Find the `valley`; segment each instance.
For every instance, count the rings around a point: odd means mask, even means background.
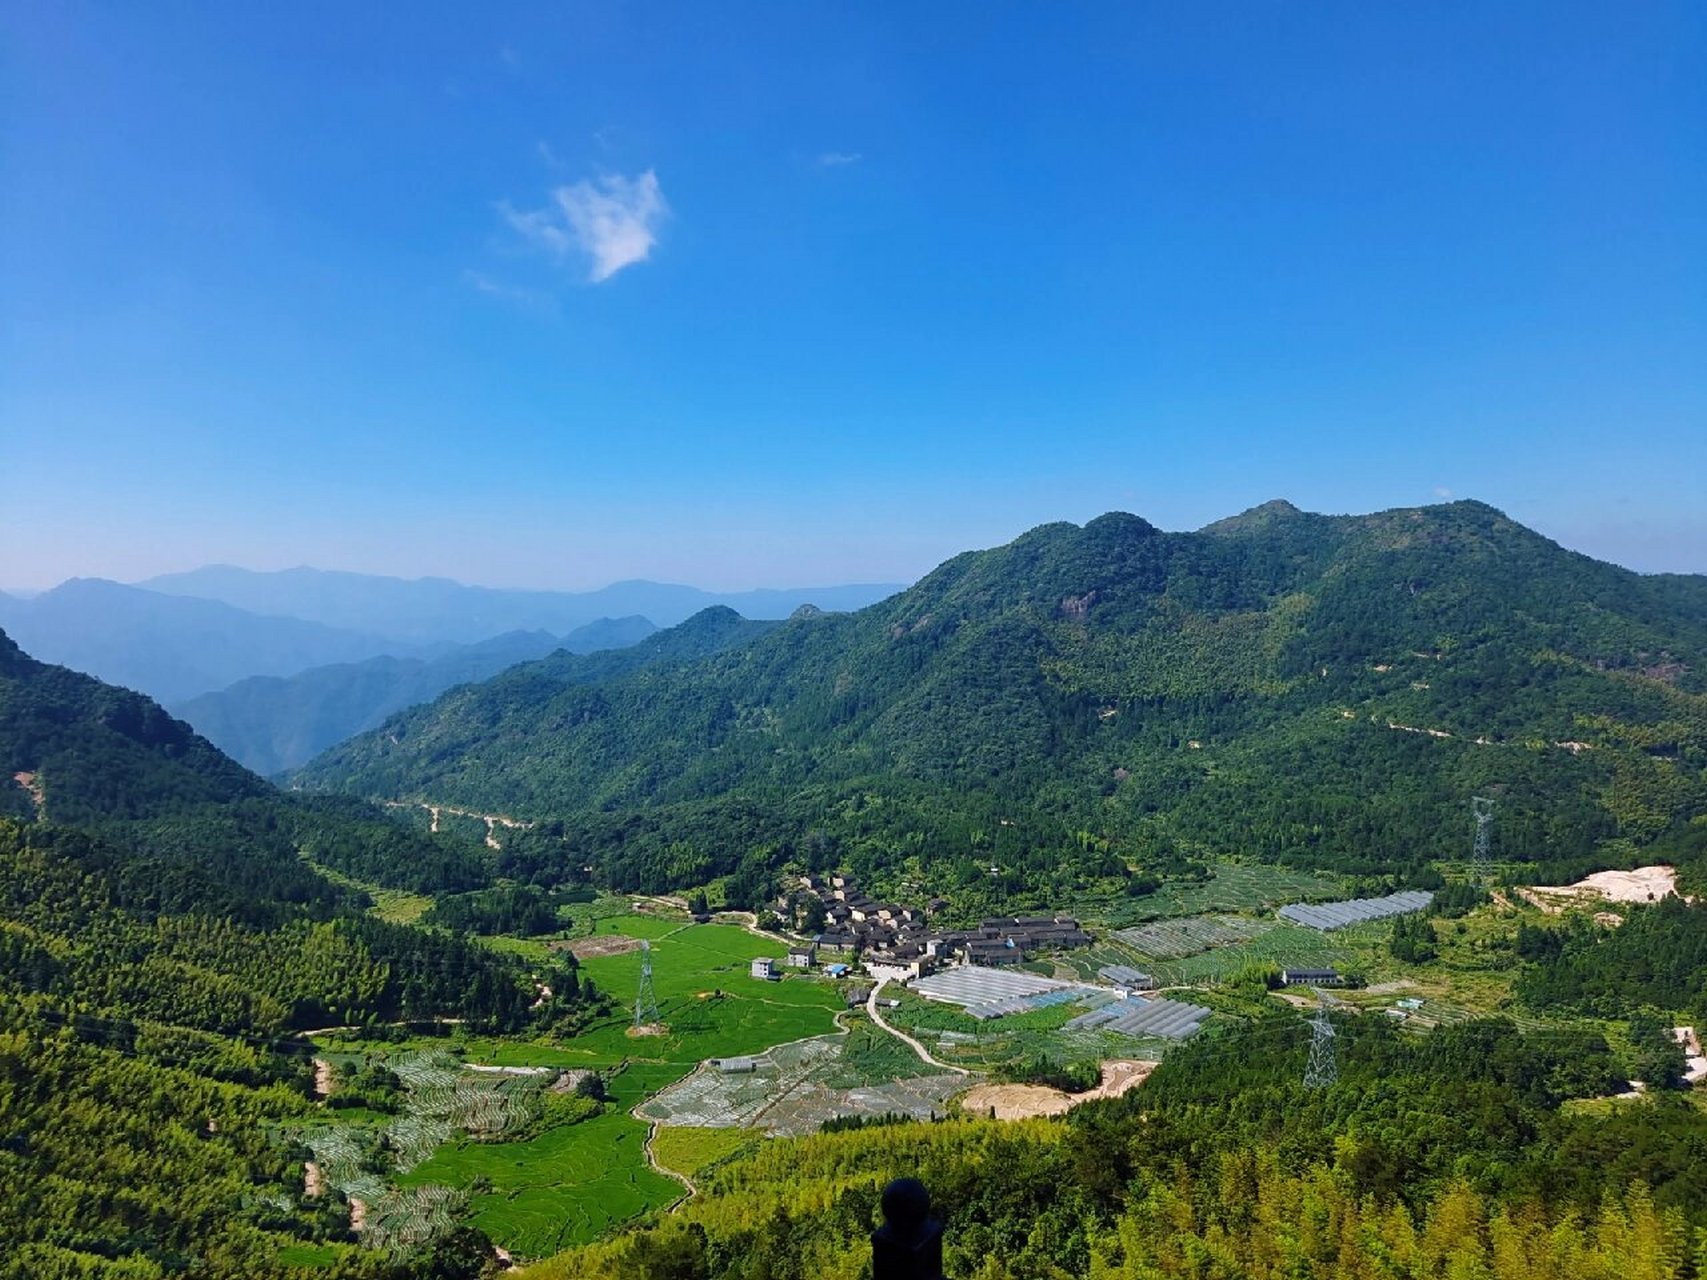
[[[878,1186],[899,1171],[919,1171],[948,1208],[956,1276],[1172,1277],[1203,1247],[1255,1269],[1280,1228],[1225,1219],[1227,1202],[1332,1204],[1347,1259],[1437,1237],[1468,1214],[1490,1259],[1503,1231],[1586,1251],[1625,1223],[1671,1242],[1707,1225],[1686,1151],[1707,1129],[1690,1039],[1706,1021],[1707,625],[1692,590],[1573,557],[1476,503],[1360,517],[1316,517],[1273,505],[1189,535],[1116,514],[955,558],[913,587],[857,612],[755,622],[715,607],[618,649],[530,657],[391,716],[274,785],[248,772],[153,702],[0,644],[0,990],[0,1112],[31,1141],[0,1151],[13,1187],[107,1206],[66,1234],[31,1191],[1,1203],[33,1274],[103,1275],[109,1255],[150,1279],[192,1255],[215,1280],[283,1267],[300,1280],[466,1280],[502,1264],[527,1277],[645,1280],[803,1273],[855,1280]],[[163,1191],[103,1202],[96,1150],[160,1170]],[[146,1119],[94,1144],[122,1078]]]

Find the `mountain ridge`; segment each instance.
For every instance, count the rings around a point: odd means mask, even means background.
[[[266,777],[296,767],[354,734],[379,725],[391,713],[428,701],[455,685],[486,679],[511,665],[545,656],[558,649],[581,654],[631,645],[658,630],[648,619],[600,619],[559,638],[543,631],[509,633],[428,658],[381,655],[358,662],[316,667],[287,676],[251,676],[222,689],[173,704],[170,709],[243,764]]]
[[[220,688],[251,675],[283,675],[336,662],[359,661],[384,654],[413,656],[430,653],[432,649],[377,634],[342,629],[277,613],[260,614],[217,601],[168,596],[104,579],[76,578],[27,600],[0,596],[0,624],[31,654],[170,703]]]
[[[808,602],[833,612],[861,607],[901,589],[893,584],[852,584],[715,592],[683,585],[628,578],[591,591],[575,592],[482,587],[437,577],[409,579],[306,567],[265,573],[232,566],[207,566],[182,573],[156,576],[135,585],[164,594],[217,599],[240,608],[272,607],[293,616],[344,628],[376,630],[416,642],[473,642],[511,631],[542,629],[561,635],[600,617],[644,615],[663,627],[673,625],[712,605],[726,604],[749,618],[781,618]]]
[[[855,613],[784,624],[749,646],[520,702],[471,687],[334,750],[302,770],[301,783],[379,796],[395,790],[558,821],[622,885],[673,885],[666,848],[687,844],[720,873],[761,872],[814,836],[862,876],[938,863],[934,875],[969,892],[988,865],[1019,868],[1013,888],[1055,883],[1061,893],[1114,887],[1131,871],[1183,856],[1262,856],[1373,874],[1453,855],[1458,809],[1478,786],[1503,789],[1505,852],[1522,861],[1559,863],[1623,855],[1702,804],[1707,718],[1707,598],[1693,579],[1650,578],[1570,552],[1479,502],[1345,516],[1279,512],[1197,533],[1166,533],[1129,512],[1034,527],[1002,547],[953,556],[906,591]],[[1585,751],[1519,745],[1592,740]]]

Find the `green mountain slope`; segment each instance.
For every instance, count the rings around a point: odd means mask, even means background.
[[[489,872],[480,850],[402,829],[359,802],[287,797],[246,771],[144,697],[29,658],[0,632],[0,765],[9,815],[0,821],[0,1277],[201,1275],[222,1280],[300,1273],[286,1256],[338,1263],[337,1275],[395,1279],[432,1272],[389,1256],[352,1252],[347,1205],[303,1195],[302,1157],[277,1131],[310,1118],[311,1067],[289,1032],[332,1024],[455,1018],[476,1029],[509,1031],[565,1025],[585,1004],[571,964],[536,970],[457,935],[384,923],[366,913],[364,896],[328,882],[302,856],[433,885],[479,883]]]
[[[1129,514],[1037,528],[1004,547],[956,556],[906,592],[854,614],[792,619],[752,645],[564,687],[530,667],[450,696],[330,752],[301,773],[303,784],[374,796],[416,795],[558,822],[566,841],[559,859],[590,857],[615,884],[658,887],[802,852],[861,870],[1012,893],[1059,891],[1188,854],[1251,855],[1364,871],[1398,870],[1468,849],[1467,798],[1488,791],[1500,798],[1499,857],[1560,865],[1629,852],[1707,802],[1707,616],[1698,579],[1642,576],[1568,552],[1477,502],[1330,518],[1273,503],[1195,533],[1165,533]],[[552,875],[551,854],[535,847],[526,873]]]

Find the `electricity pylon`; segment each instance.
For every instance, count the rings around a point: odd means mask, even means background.
[[[634,1014],[634,1026],[636,1030],[661,1022],[661,1017],[653,983],[649,941],[641,941],[642,957],[639,985]]]
[[[1307,1089],[1327,1088],[1337,1083],[1337,1064],[1334,1041],[1335,1030],[1328,1016],[1329,1009],[1326,996],[1318,989],[1316,993],[1320,1002],[1317,1013],[1311,1021],[1312,1040],[1303,1083]]]
[[[1491,876],[1491,824],[1493,819],[1495,802],[1491,797],[1472,797],[1472,809],[1476,824],[1470,875],[1474,884],[1485,884]]]

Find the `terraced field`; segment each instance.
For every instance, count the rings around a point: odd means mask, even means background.
[[[1113,928],[1160,919],[1218,912],[1252,912],[1270,910],[1289,902],[1330,899],[1341,895],[1342,881],[1335,876],[1270,865],[1221,862],[1212,864],[1208,881],[1170,881],[1155,893],[1142,898],[1084,904],[1082,911],[1087,918],[1101,919]]]
[[[519,1257],[535,1257],[597,1237],[619,1223],[676,1199],[681,1185],[650,1167],[644,1152],[646,1125],[628,1110],[688,1075],[706,1058],[757,1054],[777,1045],[834,1032],[842,1001],[833,985],[817,977],[792,974],[779,983],[753,979],[748,972],[752,957],[784,955],[785,944],[729,924],[694,925],[663,916],[612,913],[606,901],[587,910],[584,932],[649,939],[664,1032],[655,1036],[633,1037],[627,1004],[639,984],[640,952],[586,958],[580,973],[621,1002],[616,1013],[566,1042],[466,1041],[467,1059],[492,1065],[597,1069],[609,1075],[613,1098],[604,1114],[514,1143],[500,1139],[535,1114],[531,1099],[554,1077],[472,1073],[443,1052],[443,1041],[400,1046],[371,1042],[329,1044],[334,1057],[381,1053],[410,1089],[407,1112],[387,1126],[387,1143],[398,1149],[397,1176],[388,1181],[360,1168],[373,1139],[352,1126],[325,1126],[309,1141],[332,1160],[327,1182],[367,1202],[370,1242],[397,1241],[441,1222],[479,1178],[493,1189],[466,1197],[469,1218]],[[862,1041],[863,1054],[898,1074],[903,1068],[896,1054]],[[496,940],[512,949],[533,955],[542,945],[535,940]]]
[[[1179,918],[1116,931],[1112,936],[1132,947],[1146,957],[1160,960],[1180,958],[1215,948],[1243,942],[1260,936],[1275,927],[1275,921],[1225,915]]]
[[[591,1241],[625,1220],[674,1201],[681,1193],[680,1184],[649,1167],[644,1151],[646,1125],[628,1113],[655,1080],[642,1073],[624,1073],[613,1078],[611,1108],[593,1119],[552,1129],[525,1142],[458,1142],[445,1145],[402,1180],[404,1190],[429,1184],[467,1189],[480,1177],[491,1184],[492,1191],[468,1197],[471,1221],[518,1256],[539,1257],[573,1244]]]
[[[916,1074],[839,1088],[829,1083],[849,1071],[841,1058],[844,1036],[817,1038],[779,1047],[759,1057],[752,1072],[728,1073],[707,1066],[640,1106],[637,1115],[669,1127],[756,1129],[773,1135],[815,1133],[826,1120],[843,1115],[880,1116],[899,1113],[923,1119],[946,1110],[947,1099],[972,1082],[962,1074]]]

